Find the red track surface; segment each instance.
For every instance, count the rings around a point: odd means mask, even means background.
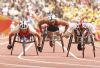
[[[53,48],[50,47],[48,43],[49,42],[45,42],[45,45],[42,53],[39,53],[39,56],[36,55],[36,53],[35,49],[34,44],[27,44],[26,47],[27,45],[26,50],[26,56],[23,56],[22,53],[22,48],[21,44],[17,43],[15,45],[14,52],[13,50],[13,55],[10,55],[10,50],[7,49],[8,42],[8,38],[4,38],[0,37],[0,68],[100,68],[100,49],[97,47],[96,50],[96,57],[94,58],[92,50],[92,46],[91,48],[90,44],[86,45],[85,52],[85,58],[82,58],[82,52],[77,50],[77,48],[76,44],[72,44],[71,51],[70,49],[71,53],[70,55],[69,53],[69,57],[66,57],[67,51],[66,46],[67,48],[68,40],[66,39],[64,39],[65,48],[65,52],[63,53],[61,46],[58,44],[61,42],[57,42],[56,47],[56,51],[57,52],[53,53]],[[95,45],[98,46],[100,46],[98,42],[95,42]]]

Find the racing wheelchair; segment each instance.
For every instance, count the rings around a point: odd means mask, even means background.
[[[30,33],[28,28],[26,29],[21,29],[19,26],[19,30],[17,34],[16,32],[13,36],[12,42],[11,45],[6,46],[8,47],[6,48],[11,49],[11,56],[14,48],[15,42],[21,43],[23,48],[23,56],[25,56],[25,50],[26,44],[30,43],[34,43],[36,50],[37,56],[38,54],[37,42],[36,39],[34,35]],[[24,27],[24,24],[22,24],[23,26],[21,27]]]
[[[51,32],[49,32],[47,28],[49,26],[45,25],[42,27],[42,38],[41,51],[42,52],[44,46],[44,42],[47,41],[49,41],[50,46],[53,47],[53,54],[55,51],[55,45],[56,41],[61,41],[63,53],[64,51],[64,46],[63,39],[61,34],[57,35],[56,36],[56,32]],[[58,34],[60,32],[58,31],[57,31]],[[50,34],[49,35],[49,33],[50,33]]]
[[[76,41],[74,42],[78,44],[77,47],[78,50],[82,51],[83,59],[84,57],[85,44],[91,44],[93,48],[93,53],[95,58],[95,47],[94,43],[93,34],[91,33],[90,32],[88,28],[81,27],[83,28],[78,27],[74,30],[74,34],[70,34],[72,35],[70,36],[67,48],[68,52],[67,53],[67,57],[68,57],[71,46],[73,38],[76,39],[73,41]],[[90,39],[90,41],[87,40]]]

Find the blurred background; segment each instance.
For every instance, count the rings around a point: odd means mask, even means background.
[[[86,21],[94,24],[95,26],[96,24],[97,34],[99,38],[100,36],[100,30],[99,32],[100,28],[100,0],[0,0],[0,35],[8,35],[9,31],[9,28],[13,18],[16,22],[17,23],[19,18],[23,15],[23,13],[29,12],[31,17],[32,15],[34,19],[34,16],[39,16],[37,17],[42,18],[46,16],[47,16],[48,13],[51,12],[55,14],[56,16],[57,17],[65,20],[69,22],[74,19],[79,20],[86,16],[89,17],[86,20]]]

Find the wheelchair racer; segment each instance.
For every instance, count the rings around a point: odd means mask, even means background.
[[[40,35],[39,34],[34,28],[30,23],[29,25],[29,21],[26,20],[28,19],[21,18],[20,21],[15,28],[11,31],[10,30],[9,39],[9,43],[7,47],[9,49],[11,49],[13,45],[12,46],[11,40],[12,42],[12,35],[13,37],[16,33],[20,33],[18,34],[22,35],[24,34],[20,32],[26,32],[25,36],[26,35],[31,34],[37,37],[38,39],[38,45],[40,41]]]
[[[53,14],[49,14],[48,17],[45,18],[39,21],[38,25],[41,31],[42,31],[42,26],[43,24],[47,24],[47,29],[49,38],[51,38],[50,34],[51,36],[54,31],[58,37],[60,35],[59,30],[59,26],[61,25],[65,27],[63,34],[64,33],[65,33],[69,25],[66,21],[56,18],[57,17]],[[51,44],[52,42],[50,39],[50,44],[51,48],[53,45]],[[41,50],[41,45],[39,50],[40,52]]]
[[[73,19],[69,26],[69,27],[66,32],[65,34],[68,38],[72,33],[73,35],[73,33],[75,29],[80,28],[80,30],[83,28],[87,29],[82,33],[82,37],[87,35],[87,31],[88,32],[91,34],[95,35],[96,31],[96,29],[94,25],[90,22],[87,22],[83,20],[88,17],[85,17],[80,20],[76,19]],[[82,50],[82,47],[80,42],[78,45],[78,50]],[[80,33],[79,34],[80,36]]]

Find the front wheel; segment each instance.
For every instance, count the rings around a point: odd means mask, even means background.
[[[7,47],[9,49],[11,49],[13,46],[9,44]]]

